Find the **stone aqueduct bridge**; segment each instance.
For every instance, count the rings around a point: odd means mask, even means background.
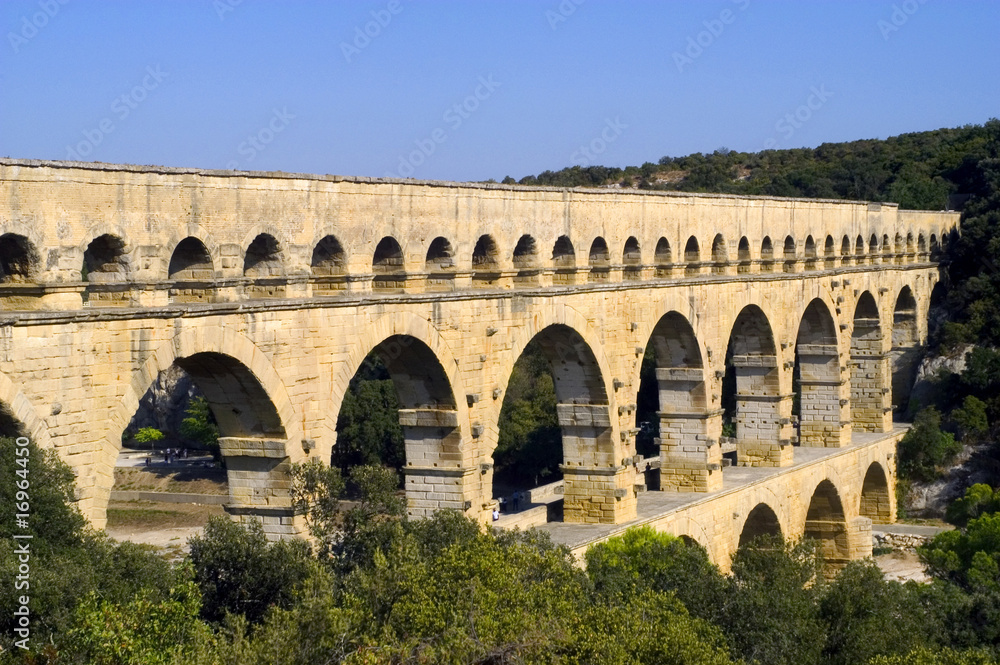
[[[830,543],[859,543],[866,517],[891,519],[894,478],[891,357],[911,352],[925,337],[926,312],[938,275],[933,252],[958,223],[955,214],[900,211],[893,205],[838,201],[537,188],[0,159],[0,389],[5,429],[29,432],[41,445],[54,447],[76,472],[80,506],[94,523],[102,526],[123,430],[158,373],[175,364],[187,371],[205,394],[219,423],[229,472],[232,514],[260,516],[271,533],[292,533],[298,527],[289,507],[287,467],[311,457],[330,460],[339,408],[351,379],[372,350],[382,355],[397,388],[406,449],[405,483],[410,514],[421,515],[446,506],[486,520],[492,507],[492,459],[502,401],[514,363],[534,339],[552,364],[564,450],[564,522],[619,525],[636,519],[638,496],[671,501],[683,492],[709,492],[721,506],[732,478],[812,461],[802,473],[774,475],[758,506],[734,508],[728,535],[712,527],[713,536],[732,543],[747,529],[827,536]],[[649,344],[655,349],[660,406],[660,492],[642,492],[642,476],[634,466],[635,407],[642,357]],[[736,439],[722,439],[722,396],[728,348],[736,378]],[[796,426],[792,415],[795,359],[801,372],[801,412]],[[707,533],[705,524],[669,527]],[[811,448],[845,448],[820,457]],[[724,452],[740,466],[723,469]]]

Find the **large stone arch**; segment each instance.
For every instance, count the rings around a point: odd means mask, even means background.
[[[811,492],[802,537],[817,541],[827,570],[839,570],[851,560],[852,544],[843,499],[837,484],[827,478],[820,481]]]
[[[784,534],[777,511],[772,508],[767,502],[760,502],[747,514],[739,531],[738,547],[741,548],[749,544],[754,540],[763,536],[776,536],[784,539]]]
[[[791,463],[791,395],[782,392],[782,381],[776,337],[769,318],[758,304],[748,304],[740,310],[730,330],[726,361],[735,374],[735,418],[737,463],[742,466],[784,466]]]
[[[678,311],[669,311],[658,320],[650,333],[646,346],[655,352],[658,404],[661,490],[686,491],[713,491],[722,487],[720,435],[722,424],[721,415],[713,408],[702,346],[691,323]]]
[[[881,317],[876,299],[867,289],[859,296],[853,317],[850,352],[851,414],[852,426],[856,431],[873,432],[886,432],[891,426],[891,417],[888,396],[889,384],[888,357],[885,353]]]
[[[607,385],[612,375],[603,353],[599,337],[585,317],[568,306],[555,306],[543,317],[535,317],[529,325],[518,328],[512,336],[511,347],[504,362],[498,366],[500,391],[505,391],[515,363],[530,341],[536,341],[551,366],[556,392],[558,421],[562,430],[563,448],[564,520],[568,522],[620,523],[635,516],[635,497],[632,468],[625,463],[626,448],[617,438],[616,419],[612,417],[614,405],[613,390]],[[494,412],[498,420],[499,404]]]
[[[865,474],[860,494],[859,515],[870,519],[873,523],[886,524],[894,522],[895,510],[895,494],[890,484],[891,477],[882,464],[876,461],[870,464]]]
[[[113,478],[114,465],[121,443],[121,434],[139,405],[139,401],[161,372],[176,364],[190,374],[207,399],[220,426],[220,447],[229,472],[230,502],[226,510],[237,519],[265,518],[265,531],[274,536],[296,534],[287,488],[288,464],[304,460],[303,435],[301,423],[282,380],[268,358],[248,337],[227,326],[189,327],[162,344],[134,371],[119,405],[109,416],[102,449],[95,455],[96,493],[91,519],[99,527],[103,526]]]
[[[398,313],[379,317],[357,335],[331,379],[328,438],[316,451],[320,459],[329,462],[336,439],[336,427],[341,405],[353,378],[373,350],[380,355],[392,378],[400,403],[400,422],[403,428],[406,457],[404,472],[409,515],[428,516],[439,508],[472,509],[466,500],[472,493],[471,481],[479,475],[470,451],[464,444],[470,430],[465,394],[458,362],[442,336],[426,319],[410,314]],[[496,435],[477,427],[472,429],[475,437]]]
[[[47,425],[16,383],[4,374],[0,372],[0,405],[6,409],[10,417],[17,422],[24,435],[30,437],[40,448],[50,448],[52,444]]]
[[[800,373],[800,400],[799,437],[801,445],[816,447],[840,447],[850,443],[851,430],[849,417],[849,386],[843,381],[839,355],[837,326],[831,311],[822,299],[816,298],[809,302],[802,315],[798,329],[795,351]]]
[[[908,407],[910,390],[913,384],[922,348],[918,315],[920,311],[913,289],[908,285],[904,285],[898,292],[893,305],[893,313],[891,339],[892,345],[890,354],[892,378],[891,384],[892,406],[897,413],[904,414]]]

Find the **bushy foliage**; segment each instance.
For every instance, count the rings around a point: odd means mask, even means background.
[[[954,583],[967,590],[1000,593],[1000,513],[987,513],[969,520],[965,528],[942,532],[919,550],[921,558],[927,565],[930,572],[937,577]]]
[[[243,525],[234,522],[227,517],[212,517],[201,534],[189,540],[191,562],[193,566],[194,578],[200,590],[202,617],[209,621],[219,622],[229,613],[242,615],[251,623],[259,623],[271,607],[289,607],[293,597],[293,589],[304,581],[310,572],[311,561],[309,545],[303,540],[284,540],[272,543],[267,538],[259,521],[253,520]]]
[[[162,440],[166,437],[163,432],[156,428],[150,427],[145,427],[138,430],[133,438],[135,442],[144,444],[147,443],[154,443]]]
[[[398,416],[399,402],[389,373],[381,359],[376,353],[371,353],[351,381],[343,399],[337,422],[337,444],[334,449],[333,463],[346,475],[351,467],[366,465],[386,465],[396,469],[402,469],[405,459],[404,440]]]
[[[919,412],[915,418],[912,427],[899,443],[899,474],[905,478],[918,481],[928,481],[936,478],[938,468],[950,462],[960,451],[961,447],[952,434],[941,430],[941,414],[936,408],[930,407]]]
[[[211,451],[216,456],[220,455],[218,442],[219,436],[219,430],[208,403],[204,397],[198,396],[191,399],[180,427],[181,435],[204,449]]]
[[[946,514],[947,521],[959,527],[965,527],[970,519],[976,518],[983,514],[1000,512],[1000,490],[996,490],[988,485],[977,483],[968,488],[963,496],[949,505]]]
[[[76,608],[88,595],[97,593],[113,603],[134,597],[144,587],[151,598],[164,598],[180,575],[150,548],[130,543],[117,544],[90,528],[74,505],[74,472],[51,450],[43,451],[32,443],[28,445],[27,467],[30,484],[30,510],[29,525],[31,557],[30,589],[16,590],[13,583],[18,566],[14,537],[16,503],[14,495],[17,464],[14,439],[0,439],[0,512],[0,578],[11,583],[0,584],[0,647],[9,648],[13,634],[13,613],[18,595],[29,595],[31,599],[32,623],[32,644],[36,646],[64,639],[73,623]]]

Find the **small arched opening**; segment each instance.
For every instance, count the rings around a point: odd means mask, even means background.
[[[576,262],[575,251],[572,243],[568,236],[563,235],[558,238],[553,246],[552,257],[552,263],[554,270],[553,283],[558,285],[575,283]]]
[[[725,274],[728,263],[728,249],[726,241],[722,234],[717,234],[713,240],[712,251],[712,270],[713,274]]]
[[[282,248],[275,237],[266,233],[257,235],[245,252],[243,275],[248,281],[244,288],[245,294],[251,298],[265,298],[284,297],[285,293],[284,264]]]
[[[749,242],[746,236],[742,236],[739,242],[738,249],[738,274],[746,274],[752,272],[752,260]]]
[[[84,254],[83,264],[81,273],[83,280],[89,283],[84,294],[84,301],[93,306],[128,306],[131,300],[127,283],[130,275],[130,267],[124,239],[110,234],[104,234],[91,241]]]
[[[374,275],[372,287],[375,292],[401,292],[405,290],[406,278],[403,253],[399,244],[392,236],[386,236],[379,241],[373,254],[372,271]]]
[[[684,252],[685,268],[685,274],[688,276],[695,276],[701,273],[700,251],[698,242],[695,236],[691,236],[687,241]]]
[[[811,235],[806,238],[804,247],[805,269],[808,270],[813,270],[817,269],[817,249],[815,241]]]
[[[454,289],[454,275],[455,265],[453,248],[449,240],[444,237],[437,237],[432,240],[425,257],[425,270],[427,274],[427,289],[433,291],[447,291]]]
[[[340,241],[334,235],[327,235],[321,239],[313,249],[310,264],[312,279],[312,287],[314,295],[331,295],[345,290],[347,285],[346,272],[346,254]]]
[[[656,277],[660,278],[671,277],[673,268],[673,259],[669,241],[664,237],[660,237],[655,248],[654,259],[656,270]]]
[[[783,272],[795,272],[797,259],[796,252],[796,242],[792,236],[787,236],[784,242],[783,249]]]
[[[635,237],[629,237],[626,241],[623,252],[623,279],[630,281],[639,280],[642,275],[642,262],[640,248],[638,241]]]
[[[6,233],[0,236],[0,284],[25,284],[34,283],[37,279],[41,261],[38,251],[27,237],[12,233]]]
[[[514,284],[520,286],[529,286],[538,284],[539,269],[537,243],[532,236],[525,234],[520,237],[514,249],[512,260],[515,271]]]
[[[500,278],[499,259],[499,251],[496,243],[491,235],[483,235],[478,239],[473,251],[472,262],[473,273],[472,278],[473,286],[486,287],[496,285]]]
[[[595,282],[607,282],[610,278],[610,268],[611,262],[610,253],[605,240],[601,237],[596,237],[590,248],[589,257],[589,268],[588,281]]]
[[[761,270],[763,272],[770,272],[774,270],[774,253],[773,244],[770,237],[765,237],[762,241],[760,254]]]
[[[187,237],[179,242],[172,253],[168,268],[168,279],[174,282],[169,291],[169,299],[174,302],[211,302],[213,293],[212,281],[215,276],[213,261],[204,243],[196,237]]]

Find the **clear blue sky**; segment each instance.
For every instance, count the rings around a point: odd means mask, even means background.
[[[797,147],[983,122],[1000,114],[1000,2],[940,0],[830,1],[705,0],[699,2],[578,0],[439,2],[427,0],[327,1],[203,0],[1,0],[0,5],[0,156],[62,160],[74,155],[88,161],[460,180],[515,178],[586,161],[621,166],[720,148],[756,151],[768,146]]]

